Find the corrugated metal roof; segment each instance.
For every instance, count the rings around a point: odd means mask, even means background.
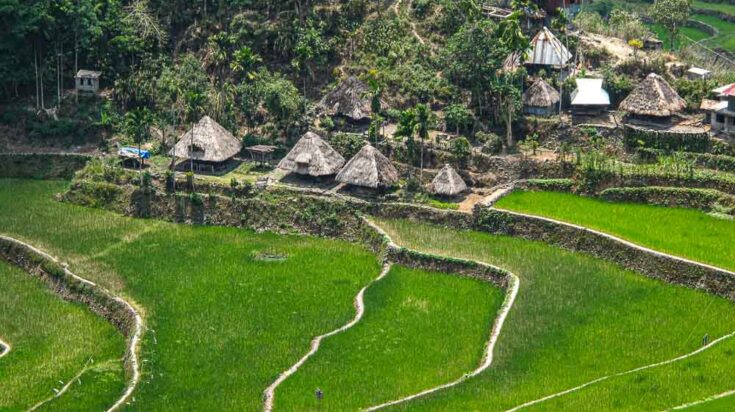
[[[101,76],[101,72],[97,71],[86,70],[81,70],[77,71],[76,78],[97,78]]]
[[[572,94],[572,105],[581,106],[586,105],[603,106],[610,105],[610,98],[608,92],[602,89],[603,79],[597,79],[590,78],[586,79],[576,79],[577,89]]]
[[[565,65],[572,57],[571,53],[568,50],[561,42],[547,27],[543,27],[536,35],[531,42],[531,50],[524,64],[551,66],[559,68]]]
[[[714,88],[713,93],[719,95],[723,95],[729,90],[733,90],[731,89],[735,88],[735,83],[732,83],[715,89]]]

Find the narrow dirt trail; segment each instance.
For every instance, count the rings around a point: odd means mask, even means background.
[[[412,35],[415,37],[420,44],[426,46],[428,45],[431,57],[434,57],[435,55],[434,45],[428,42],[419,34],[416,23],[413,21],[406,15],[406,20],[410,26]],[[391,8],[396,15],[396,16],[401,17],[401,12],[400,7],[403,0],[397,0]],[[410,10],[412,0],[409,0],[407,5]]]
[[[66,275],[98,291],[126,307],[129,312],[133,315],[135,322],[132,334],[128,342],[128,346],[126,355],[130,370],[131,376],[124,392],[121,396],[112,406],[107,409],[107,412],[111,412],[116,410],[129,400],[140,381],[140,372],[139,359],[140,341],[143,331],[143,319],[139,312],[131,303],[96,284],[88,280],[77,275],[68,269],[66,264],[61,262],[55,257],[27,243],[17,239],[0,234],[0,239],[13,243],[27,249],[40,256],[59,265],[63,268]]]
[[[276,380],[264,391],[264,411],[269,412],[273,410],[276,389],[287,379],[298,371],[301,366],[311,357],[317,352],[323,339],[330,337],[343,332],[355,326],[362,318],[365,311],[364,298],[364,294],[370,286],[384,278],[388,273],[392,267],[392,263],[385,263],[378,277],[373,280],[359,291],[354,300],[354,306],[356,310],[355,316],[351,321],[339,328],[325,334],[315,337],[311,342],[309,351],[291,367],[280,374]]]
[[[494,350],[506,319],[516,300],[520,286],[520,279],[514,274],[505,270],[483,262],[475,261],[470,261],[486,267],[490,267],[508,274],[510,280],[504,301],[492,327],[490,337],[485,347],[485,350],[480,365],[472,371],[451,382],[434,387],[415,394],[367,408],[363,411],[369,412],[404,403],[459,385],[487,370],[492,364],[494,357]],[[366,222],[373,227],[389,240],[389,247],[398,247],[384,230],[371,221]]]
[[[643,366],[637,368],[622,372],[601,377],[578,386],[522,404],[507,410],[506,412],[513,412],[557,398],[572,393],[576,392],[588,387],[607,380],[632,374],[646,370],[675,363],[695,356],[711,348],[724,341],[735,337],[735,332],[725,335],[694,351],[671,359]]]

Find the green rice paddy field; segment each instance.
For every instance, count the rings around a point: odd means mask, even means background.
[[[664,252],[735,271],[735,221],[716,218],[698,210],[679,208],[671,208],[629,203],[614,203],[567,193],[550,192],[518,191],[503,198],[496,204],[497,208],[537,215],[577,224],[615,235],[640,245]]]
[[[26,240],[64,258],[78,274],[100,283],[125,296],[144,309],[147,329],[142,352],[144,377],[130,410],[261,410],[263,390],[307,351],[312,337],[338,328],[354,317],[353,299],[357,292],[379,274],[381,267],[376,257],[361,247],[343,242],[306,237],[260,234],[232,228],[196,227],[125,218],[112,213],[56,202],[53,196],[67,187],[65,182],[0,180],[0,232]],[[321,352],[308,371],[318,372],[286,381],[293,392],[275,399],[296,405],[313,400],[314,385],[323,385],[329,396],[348,396],[338,404],[352,406],[398,396],[441,382],[446,376],[457,377],[477,364],[503,293],[487,284],[457,277],[408,270],[397,267],[374,288],[387,293],[368,291],[365,325],[350,332],[352,337],[324,341],[324,356]],[[340,370],[339,381],[323,378],[334,360],[330,354],[349,342],[354,350],[353,337],[364,352],[340,355],[339,362],[350,360],[352,369]],[[36,400],[38,394],[26,392],[23,383],[0,381],[1,392]],[[80,392],[71,390],[57,400],[70,404]],[[38,306],[25,307],[16,302],[12,304],[40,316]],[[368,360],[378,355],[386,356],[375,366]],[[0,326],[11,321],[0,311]],[[342,386],[340,381],[366,387]],[[99,393],[108,402],[116,398]],[[52,373],[54,380],[67,376]],[[365,364],[376,369],[363,371]],[[283,259],[262,259],[276,255]],[[15,350],[6,359],[12,362]],[[381,385],[382,392],[372,392]],[[122,391],[118,380],[117,394]]]
[[[143,309],[147,326],[142,348],[143,379],[129,410],[261,410],[263,390],[306,352],[313,337],[338,328],[354,317],[353,298],[359,290],[377,277],[382,267],[376,257],[360,246],[332,240],[251,232],[232,228],[188,226],[127,218],[108,212],[56,202],[52,196],[66,188],[66,182],[0,180],[0,232],[23,239],[62,257],[74,271],[123,295]],[[498,341],[492,368],[459,386],[393,409],[501,411],[609,374],[683,355],[700,347],[705,333],[713,340],[735,331],[735,309],[731,302],[696,291],[654,281],[597,259],[526,240],[453,230],[402,220],[378,222],[402,245],[429,252],[481,260],[507,268],[521,277],[521,289]],[[394,266],[387,276],[372,285],[365,294],[366,313],[355,327],[323,341],[321,349],[276,390],[275,410],[357,410],[453,380],[477,367],[504,294],[497,288],[476,280]],[[84,341],[65,364],[47,370],[30,391],[24,382],[7,378],[7,371],[26,371],[13,361],[25,353],[33,363],[49,362],[50,354],[42,351],[21,352],[22,345],[0,360],[0,410],[21,410],[53,393],[50,389],[93,357],[96,361],[79,384],[47,406],[59,410],[101,410],[122,392],[122,336],[82,307],[58,300],[28,275],[6,266],[0,266],[0,280],[12,286],[0,292],[0,337],[20,345],[19,335],[56,332],[63,341]],[[730,390],[735,377],[735,342],[727,340],[707,351],[683,361],[606,381],[533,407],[546,410],[663,409]],[[65,310],[91,322],[83,328],[47,328],[45,304],[23,306],[13,299],[27,289]],[[320,406],[315,403],[314,392],[318,386],[326,394]],[[729,397],[706,405],[732,405]]]
[[[43,400],[50,399],[41,410],[103,410],[112,404],[124,386],[124,374],[121,361],[125,350],[124,338],[111,324],[90,312],[87,308],[78,304],[63,301],[47,289],[41,281],[20,270],[0,261],[0,336],[11,346],[11,350],[0,359],[0,410],[27,410]],[[57,391],[82,371],[81,381],[75,381],[68,393],[75,400],[69,404],[64,396],[51,400]]]
[[[406,220],[383,220],[378,222],[400,245],[428,252],[480,260],[507,268],[520,276],[521,287],[515,304],[508,317],[496,348],[496,362],[490,370],[463,385],[406,405],[405,410],[503,410],[571,388],[601,377],[676,357],[699,348],[705,333],[712,339],[735,331],[735,308],[731,302],[699,292],[654,281],[605,262],[531,241],[468,231],[458,231]],[[708,351],[684,361],[619,378],[610,379],[577,392],[534,406],[538,410],[661,410],[729,390],[735,377],[735,339],[729,339]]]

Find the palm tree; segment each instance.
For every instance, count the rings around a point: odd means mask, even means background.
[[[262,58],[249,47],[248,46],[244,46],[235,52],[230,67],[234,73],[244,73],[246,78],[251,81],[255,79],[256,77],[255,67],[262,62]]]
[[[428,130],[428,126],[430,111],[426,104],[419,104],[416,108],[416,116],[415,131],[421,142],[420,161],[420,177],[419,181],[423,183],[424,148],[425,140],[429,137]]]
[[[516,11],[507,18],[500,22],[498,28],[500,43],[509,53],[520,54],[519,61],[525,61],[530,46],[530,42],[523,32],[520,21],[521,12]],[[513,73],[502,73],[502,81],[498,88],[505,97],[505,104],[501,104],[502,108],[506,111],[505,115],[507,144],[509,148],[513,145],[512,124],[512,120],[514,109],[514,99],[513,86],[508,82]]]
[[[193,156],[192,156],[194,141],[195,125],[201,115],[206,97],[203,93],[196,91],[188,91],[185,96],[186,106],[186,117],[192,123],[191,138],[189,149],[190,165],[190,170],[193,174]]]
[[[127,135],[132,137],[138,148],[139,162],[139,173],[142,178],[142,165],[143,161],[141,147],[142,143],[146,140],[149,135],[149,129],[153,120],[151,113],[147,108],[137,108],[126,113],[124,121],[124,128]]]

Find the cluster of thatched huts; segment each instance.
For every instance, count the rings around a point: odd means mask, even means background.
[[[282,170],[304,176],[310,176],[316,178],[322,178],[326,176],[333,176],[336,182],[358,187],[383,190],[397,184],[399,180],[399,173],[388,158],[370,144],[366,144],[348,161],[318,135],[312,132],[308,132],[297,142],[291,150],[280,162],[278,166]],[[448,165],[441,170],[432,183],[430,187],[433,193],[446,196],[455,196],[467,190],[467,185],[453,168]]]
[[[619,109],[626,113],[625,122],[647,126],[663,127],[672,125],[674,117],[685,109],[687,104],[664,78],[652,72],[621,102]],[[577,87],[571,94],[571,111],[573,116],[582,117],[597,116],[607,111],[611,104],[609,94],[603,88],[603,79],[581,78],[576,80]],[[524,113],[531,115],[548,116],[558,113],[559,102],[561,97],[559,92],[542,79],[538,79],[523,95],[523,101]]]

